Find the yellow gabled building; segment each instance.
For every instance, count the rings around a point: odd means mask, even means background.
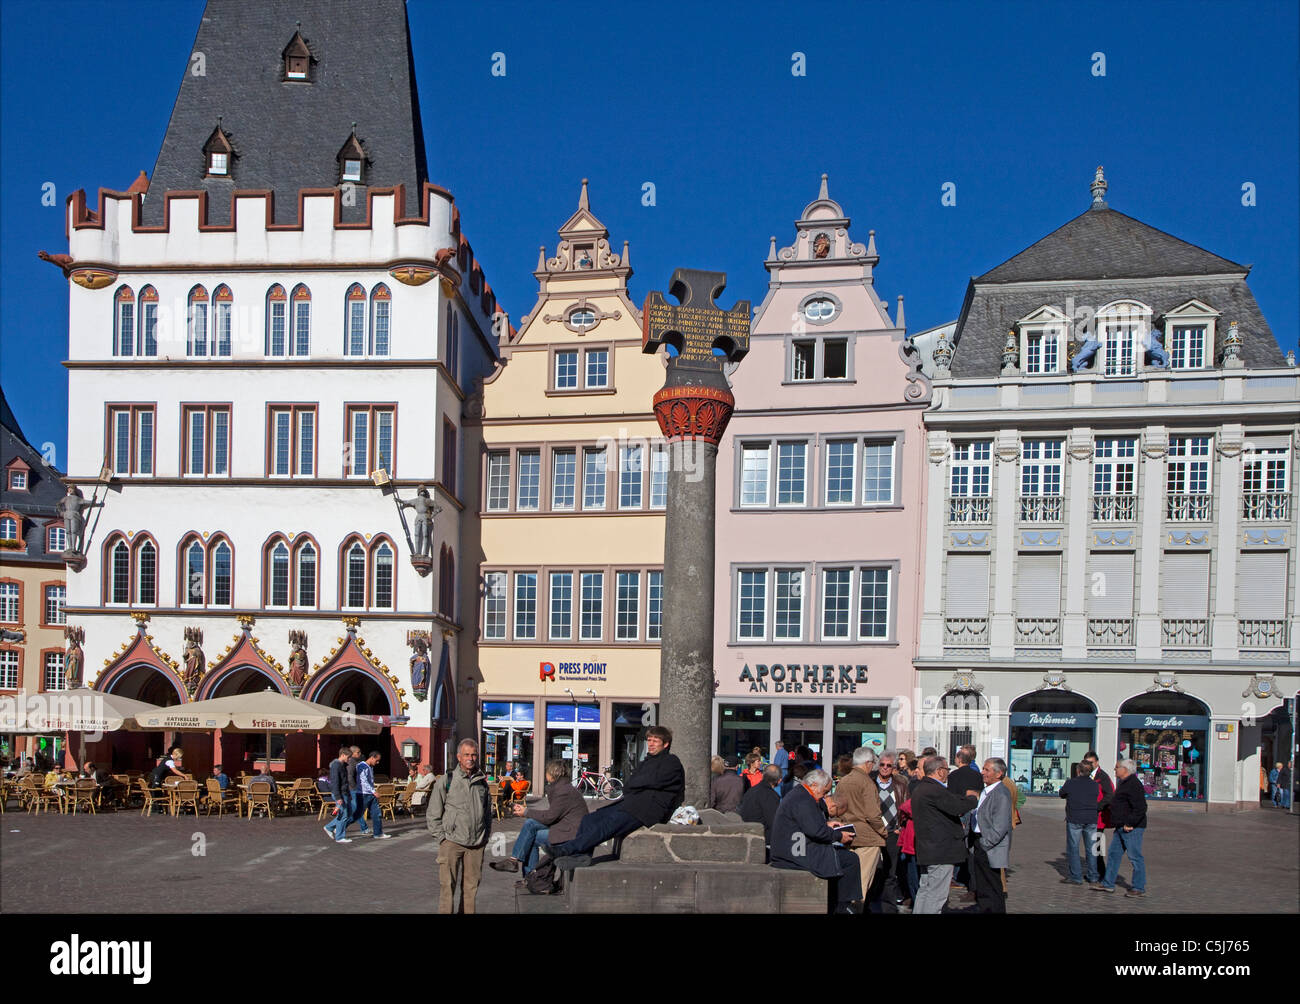
[[[461,639],[462,686],[477,688],[477,728],[485,767],[495,775],[511,760],[540,791],[545,760],[557,757],[595,771],[610,765],[625,777],[644,754],[643,732],[657,714],[667,458],[650,402],[663,381],[662,361],[641,351],[641,314],[628,295],[628,244],[614,254],[606,228],[591,212],[584,178],[577,211],[562,225],[554,257],[541,248],[537,270],[539,299],[516,333],[502,334],[500,365],[468,403],[465,427],[467,472],[478,459],[478,478],[467,478],[462,609],[478,615]],[[461,731],[469,726],[470,707],[461,706]]]

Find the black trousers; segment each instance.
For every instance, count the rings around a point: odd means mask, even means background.
[[[907,883],[898,847],[899,831],[893,831],[888,834],[886,845],[881,848],[881,854],[873,879],[871,888],[867,893],[866,899],[870,904],[886,900],[892,904],[896,899],[905,898]]]
[[[835,906],[861,901],[864,897],[861,881],[861,871],[859,857],[845,845],[835,845],[834,853],[843,873],[839,878],[830,880],[830,895]]]
[[[972,885],[976,898],[976,911],[983,913],[1006,913],[1005,895],[1002,888],[1000,871],[990,866],[987,854],[977,840],[972,849],[973,853],[971,869]]]

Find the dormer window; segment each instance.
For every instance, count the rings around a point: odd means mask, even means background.
[[[363,147],[356,134],[354,124],[352,132],[337,155],[336,159],[339,165],[339,183],[365,184],[366,157]]]
[[[233,147],[226,133],[219,123],[203,147],[206,164],[206,175],[210,177],[229,177],[231,173],[231,163],[233,155]]]
[[[282,52],[284,80],[289,81],[297,81],[304,82],[309,81],[311,61],[311,52],[300,32],[296,30],[293,37]]]
[[[1212,363],[1216,323],[1219,313],[1202,301],[1193,299],[1167,312],[1163,318],[1163,344],[1168,357],[1170,369],[1196,369],[1209,367]]]
[[[1144,349],[1143,336],[1150,329],[1151,309],[1145,305],[1135,301],[1120,301],[1108,305],[1099,310],[1096,317],[1096,334],[1101,342],[1102,373],[1108,377],[1123,377],[1136,375],[1139,358]]]
[[[1049,306],[1044,306],[1017,322],[1020,341],[1019,357],[1025,374],[1056,374],[1064,372],[1066,336],[1069,320],[1063,313]]]

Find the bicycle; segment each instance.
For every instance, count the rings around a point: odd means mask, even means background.
[[[575,788],[585,797],[591,797],[600,798],[612,801],[621,798],[623,794],[623,782],[611,775],[612,765],[603,773],[590,771],[582,767],[574,784]]]

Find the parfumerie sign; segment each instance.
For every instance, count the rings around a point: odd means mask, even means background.
[[[1090,713],[1059,712],[1014,712],[1009,715],[1009,724],[1014,727],[1071,728],[1095,728],[1097,715]]]
[[[868,665],[857,665],[779,664],[756,664],[752,670],[746,663],[739,676],[739,683],[748,685],[751,693],[856,694],[858,685],[868,683]]]

